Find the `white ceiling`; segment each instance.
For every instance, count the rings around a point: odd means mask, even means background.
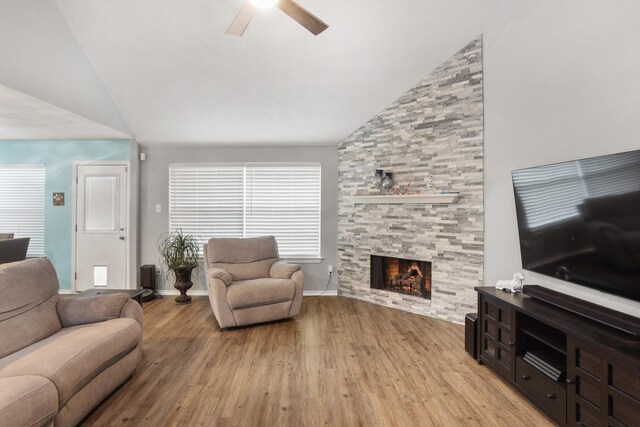
[[[0,140],[21,140],[26,139],[30,140],[45,139],[132,139],[129,135],[100,124],[5,86],[0,84]]]
[[[81,116],[126,133],[130,131],[88,59],[53,0],[0,0],[0,84],[4,85]],[[29,112],[23,110],[25,122],[31,120]],[[58,138],[58,134],[49,137]],[[15,113],[12,120],[16,120]]]
[[[469,41],[481,34],[487,24],[500,25],[507,20],[513,2],[505,0],[299,0],[300,4],[329,24],[330,28],[316,38],[277,9],[259,11],[242,38],[225,35],[224,31],[242,5],[242,0],[55,0],[70,28],[136,139],[144,145],[187,144],[336,144],[401,95]]]

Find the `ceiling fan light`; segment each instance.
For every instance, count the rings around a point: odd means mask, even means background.
[[[267,8],[275,6],[278,2],[278,0],[250,0],[251,4],[258,8]]]

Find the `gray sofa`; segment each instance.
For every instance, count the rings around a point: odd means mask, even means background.
[[[277,242],[273,236],[253,238],[212,238],[204,246],[204,258],[209,299],[215,316],[221,328],[240,326],[282,319],[296,315],[301,310],[304,276],[300,266],[279,261]]]
[[[59,297],[58,282],[54,266],[46,259],[40,258],[0,265],[0,426],[73,426],[82,420],[94,407],[131,376],[141,358],[142,328],[142,308],[125,294],[115,294],[93,297]]]

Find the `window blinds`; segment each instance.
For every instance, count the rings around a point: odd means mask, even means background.
[[[243,194],[244,180],[244,165],[191,165],[171,164],[170,169],[170,187],[169,191],[170,203],[170,231],[174,231],[180,227],[185,234],[191,234],[200,239],[203,243],[211,237],[243,237],[243,220],[244,198]]]
[[[45,200],[45,164],[0,164],[0,233],[14,233],[14,238],[29,237],[30,241],[27,256],[44,256]]]
[[[280,256],[284,258],[320,257],[320,194],[321,168],[319,164],[296,164],[248,163],[242,164],[170,164],[170,231],[181,227],[183,232],[192,234],[204,243],[211,237],[251,237],[265,235],[274,235],[278,241]]]
[[[246,169],[245,208],[245,236],[250,237],[266,235],[274,235],[279,244],[280,257],[320,257],[320,165],[301,165],[293,166],[285,165],[247,164]]]

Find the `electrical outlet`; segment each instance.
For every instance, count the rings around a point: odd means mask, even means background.
[[[156,267],[156,275],[161,275],[161,269],[160,267]]]
[[[332,275],[333,271],[333,267],[334,266],[330,265],[328,267],[328,275]]]

